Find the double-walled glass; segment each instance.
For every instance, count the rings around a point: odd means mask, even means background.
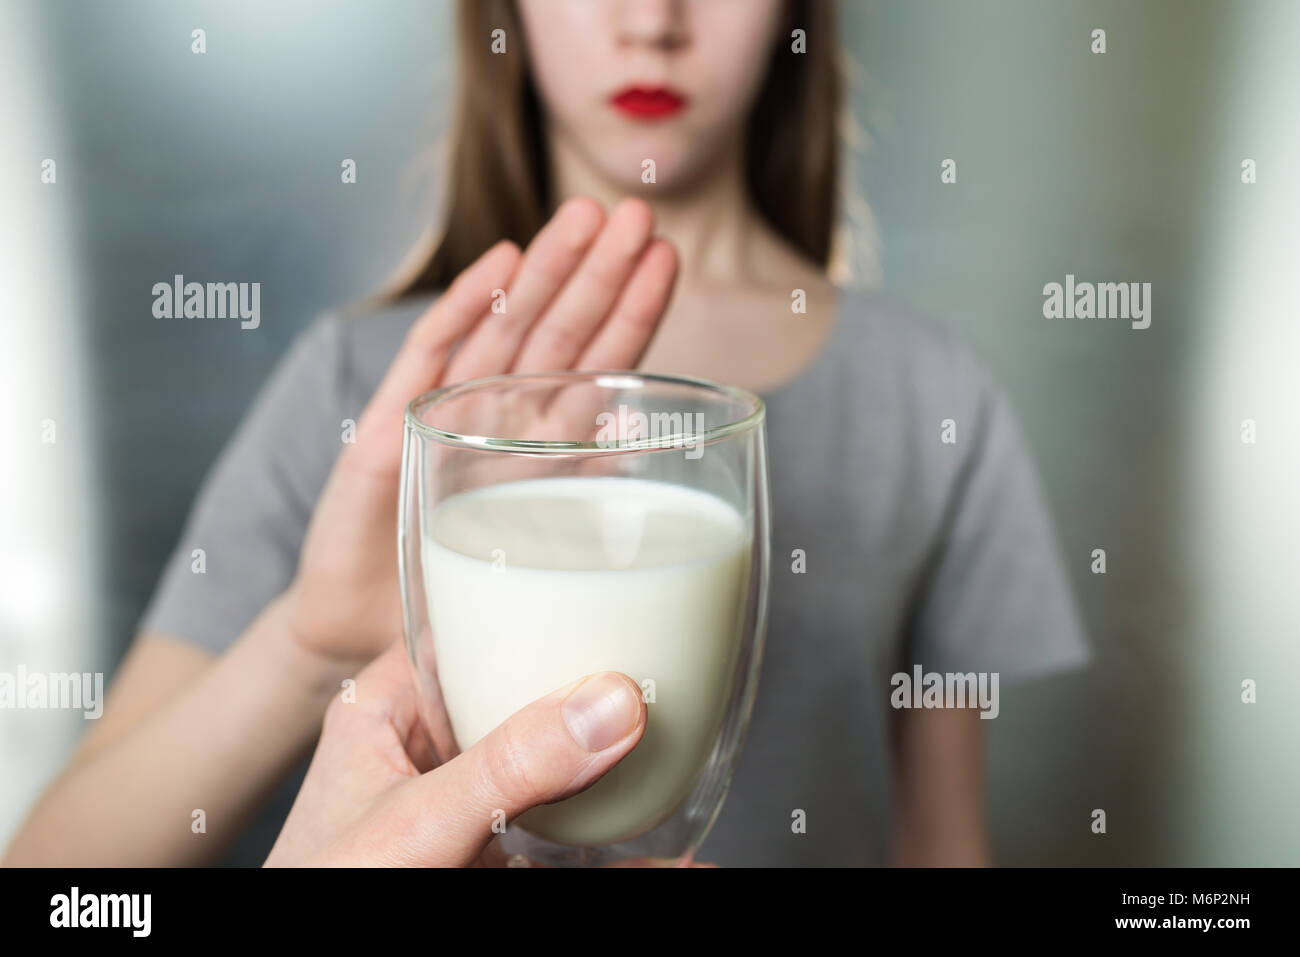
[[[526,704],[593,672],[624,671],[640,685],[649,715],[643,739],[619,765],[583,793],[495,824],[500,851],[546,865],[606,865],[637,859],[690,861],[721,807],[751,713],[765,638],[769,561],[769,505],[762,401],[748,392],[691,379],[621,372],[496,376],[437,390],[415,399],[407,409],[398,539],[407,646],[420,692],[422,716],[438,761],[449,761]]]

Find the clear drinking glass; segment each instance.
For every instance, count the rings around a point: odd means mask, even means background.
[[[495,376],[435,390],[407,406],[398,538],[406,642],[420,692],[422,717],[439,763],[473,744],[519,708],[589,673],[623,671],[641,685],[649,716],[643,740],[612,771],[580,795],[521,814],[497,840],[503,852],[546,865],[605,865],[643,858],[689,862],[721,808],[750,716],[765,639],[770,528],[763,403],[754,394],[700,380],[614,371]]]

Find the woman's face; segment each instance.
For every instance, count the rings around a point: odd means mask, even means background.
[[[781,23],[782,0],[519,0],[534,80],[549,121],[551,134],[622,189],[641,185],[644,161],[654,160],[656,185],[670,189],[699,180],[739,140],[751,105],[759,91]]]

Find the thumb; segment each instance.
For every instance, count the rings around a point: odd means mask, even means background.
[[[586,789],[623,759],[642,738],[647,715],[640,687],[628,675],[605,671],[579,680],[521,709],[468,750],[441,767],[404,786],[402,819],[411,827],[408,851],[424,866],[466,866],[475,860],[494,835],[493,825],[502,815],[509,821],[536,805],[556,802]]]

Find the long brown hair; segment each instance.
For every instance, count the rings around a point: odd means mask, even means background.
[[[443,288],[493,244],[505,238],[525,247],[553,211],[541,106],[529,72],[522,23],[514,0],[460,0],[458,7],[458,98],[453,124],[445,218],[442,235],[430,257],[397,291],[399,297]],[[784,238],[820,267],[829,265],[835,221],[839,161],[836,128],[842,93],[842,80],[835,52],[834,13],[831,0],[788,0],[786,27],[773,48],[766,77],[747,124],[746,174],[748,190],[757,209]],[[490,52],[491,33],[502,28],[507,39],[506,53]],[[797,51],[791,33],[802,29],[804,48]]]

